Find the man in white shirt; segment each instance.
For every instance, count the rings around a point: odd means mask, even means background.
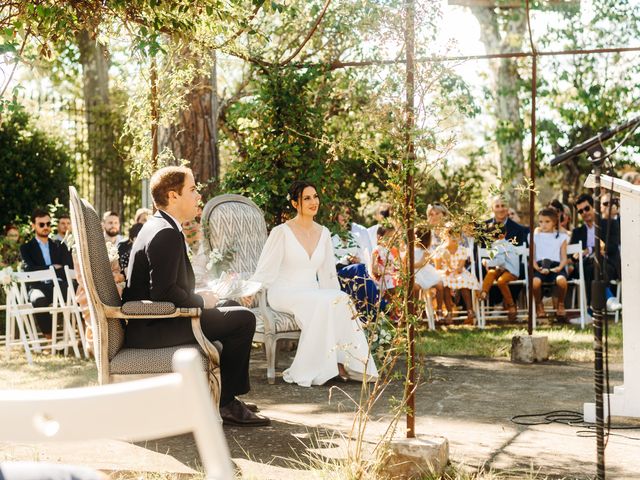
[[[63,243],[65,237],[68,232],[71,232],[72,227],[71,226],[71,220],[69,214],[61,214],[58,218],[57,229],[57,233],[53,238]]]

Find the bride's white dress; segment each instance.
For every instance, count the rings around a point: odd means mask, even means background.
[[[348,295],[340,290],[335,268],[333,248],[329,231],[323,226],[319,242],[310,257],[289,226],[285,223],[274,228],[271,232],[261,254],[253,280],[261,282],[267,289],[267,299],[272,308],[293,314],[301,330],[300,340],[293,363],[283,374],[284,381],[302,386],[321,385],[338,374],[337,363],[343,363],[351,378],[362,379],[365,371],[369,380],[377,377],[377,369],[371,356],[366,338]]]

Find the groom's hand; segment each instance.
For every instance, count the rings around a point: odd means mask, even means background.
[[[201,291],[203,292],[199,292],[200,296],[203,298],[204,304],[204,308],[208,309],[215,308],[219,301],[219,298],[213,292],[209,291]]]

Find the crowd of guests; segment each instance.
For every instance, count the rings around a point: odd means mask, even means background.
[[[464,323],[474,324],[475,316],[471,292],[476,292],[480,300],[495,304],[501,302],[510,320],[515,320],[517,313],[516,300],[520,287],[511,283],[524,277],[526,265],[522,261],[518,246],[528,246],[532,235],[529,228],[520,224],[516,211],[499,195],[490,200],[492,215],[487,221],[464,224],[456,223],[445,206],[436,202],[427,207],[426,218],[417,220],[414,255],[415,284],[413,294],[434,301],[436,321],[451,324],[457,302],[467,315]],[[350,221],[348,208],[341,210],[337,219],[342,231],[333,236],[336,266],[343,290],[353,296],[362,318],[370,318],[391,304],[397,290],[407,279],[401,275],[408,258],[407,251],[391,219],[389,205],[382,205],[377,214],[380,223],[368,228]],[[546,318],[547,314],[542,301],[543,294],[552,295],[556,321],[567,321],[565,302],[569,279],[578,278],[580,254],[567,255],[567,245],[581,243],[587,303],[590,307],[595,255],[595,214],[592,196],[584,194],[575,199],[574,207],[582,222],[571,229],[571,208],[555,199],[537,213],[537,223],[533,231],[534,261],[533,295],[538,318]],[[608,281],[620,278],[620,219],[618,213],[618,199],[606,192],[602,198],[603,211],[600,228],[607,235],[600,244]],[[477,259],[477,245],[488,248],[489,258]],[[609,289],[607,296],[614,295]]]
[[[467,313],[465,323],[472,324],[476,321],[471,292],[476,292],[480,300],[495,304],[501,301],[509,319],[514,320],[517,314],[516,299],[520,288],[510,284],[524,277],[524,266],[515,247],[529,244],[531,234],[528,227],[522,225],[516,211],[500,196],[490,200],[492,216],[484,222],[465,225],[455,223],[446,207],[439,203],[429,204],[424,221],[417,221],[414,255],[415,284],[413,295],[424,300],[433,299],[436,320],[444,324],[452,324],[454,311],[459,308]],[[336,270],[341,289],[353,298],[361,319],[373,319],[380,310],[388,310],[398,289],[403,284],[402,264],[408,257],[392,220],[391,205],[382,204],[375,213],[376,223],[368,228],[352,221],[350,208],[341,208],[336,218],[339,229],[331,238]],[[567,244],[582,243],[587,302],[590,306],[595,254],[595,215],[592,196],[583,193],[574,203],[575,211],[582,221],[572,229],[572,209],[556,199],[537,213],[537,225],[533,231],[534,254],[533,294],[538,317],[547,317],[542,301],[543,293],[552,293],[556,320],[566,320],[565,300],[568,290],[567,280],[578,276],[577,255],[567,256]],[[66,213],[58,215],[56,233],[52,235],[51,215],[43,210],[35,210],[31,217],[32,239],[21,245],[20,230],[14,225],[6,225],[0,254],[4,265],[21,266],[26,272],[54,266],[64,293],[66,289],[65,265],[73,269],[73,259],[64,241],[71,232],[71,219]],[[143,225],[153,213],[150,209],[139,208],[131,222],[127,237],[122,235],[120,216],[114,211],[103,212],[102,220],[105,242],[114,253],[111,267],[121,294],[125,284],[130,251]],[[602,199],[602,216],[600,230],[608,235],[600,244],[608,280],[620,278],[620,223],[618,198],[604,192]],[[51,285],[35,285],[30,287],[29,298],[35,306],[47,306],[53,301]],[[202,234],[198,221],[192,220],[182,224],[189,246],[202,250]],[[38,313],[35,320],[45,337],[51,333],[51,315]],[[491,257],[477,260],[477,244],[490,248]],[[198,277],[207,274],[194,258],[194,267]],[[640,183],[640,173],[629,179]],[[203,251],[196,251],[194,257],[203,256]],[[84,301],[83,291],[78,296]]]

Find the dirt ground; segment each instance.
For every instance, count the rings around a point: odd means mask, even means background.
[[[448,357],[429,357],[423,365],[427,381],[417,390],[416,429],[419,436],[445,436],[449,440],[451,462],[473,471],[481,467],[509,478],[536,478],[591,478],[595,477],[596,441],[591,432],[580,427],[558,424],[523,426],[511,422],[512,416],[561,410],[582,411],[582,404],[593,400],[593,373],[591,364],[548,362],[543,364],[519,365],[503,360]],[[245,399],[257,403],[273,423],[267,428],[224,428],[233,460],[243,478],[287,480],[313,477],[308,470],[310,455],[338,457],[352,426],[354,408],[347,396],[358,396],[360,387],[358,383],[337,384],[308,388],[285,384],[279,375],[275,386],[266,383],[266,365],[262,351],[255,350],[252,361],[252,391]],[[24,452],[13,445],[11,455],[0,444],[0,458],[48,459],[93,465],[98,468],[126,470],[184,471],[199,464],[193,436],[185,435],[134,445],[109,443],[54,450],[38,446]],[[616,430],[609,440],[606,452],[607,478],[640,478],[640,423],[627,420],[625,425],[638,426],[636,430]],[[388,422],[389,403],[394,396],[401,396],[401,383],[391,386],[372,413],[366,437],[374,441],[384,430]],[[621,365],[611,365],[611,387],[622,383]],[[164,454],[165,461],[160,461],[156,452]],[[283,353],[284,364],[291,354]],[[111,452],[105,462],[104,451]]]
[[[595,476],[596,440],[589,431],[583,428],[559,424],[528,426],[517,425],[510,420],[513,416],[561,410],[582,411],[582,404],[593,400],[593,373],[591,364],[571,364],[556,362],[518,366],[507,361],[466,358],[433,357],[425,360],[424,371],[429,380],[418,389],[416,430],[418,434],[444,436],[449,440],[451,462],[472,469],[482,468],[517,478],[536,472],[539,478],[591,478]],[[224,428],[233,458],[245,477],[267,479],[302,478],[310,453],[332,456],[331,452],[342,445],[352,426],[353,409],[346,395],[357,397],[360,385],[354,383],[305,388],[285,384],[279,377],[275,386],[266,384],[264,356],[256,351],[253,360],[253,387],[246,399],[257,403],[274,424],[267,428]],[[625,424],[639,426],[637,430],[615,431],[609,440],[605,457],[608,478],[640,478],[640,423],[619,419]],[[389,399],[401,396],[401,384],[392,386],[374,411],[373,421],[369,426],[367,436],[374,440],[387,426]],[[179,460],[191,463],[193,443],[182,436],[157,443],[158,451],[169,451]],[[611,371],[611,386],[623,383],[621,367],[615,364]]]

